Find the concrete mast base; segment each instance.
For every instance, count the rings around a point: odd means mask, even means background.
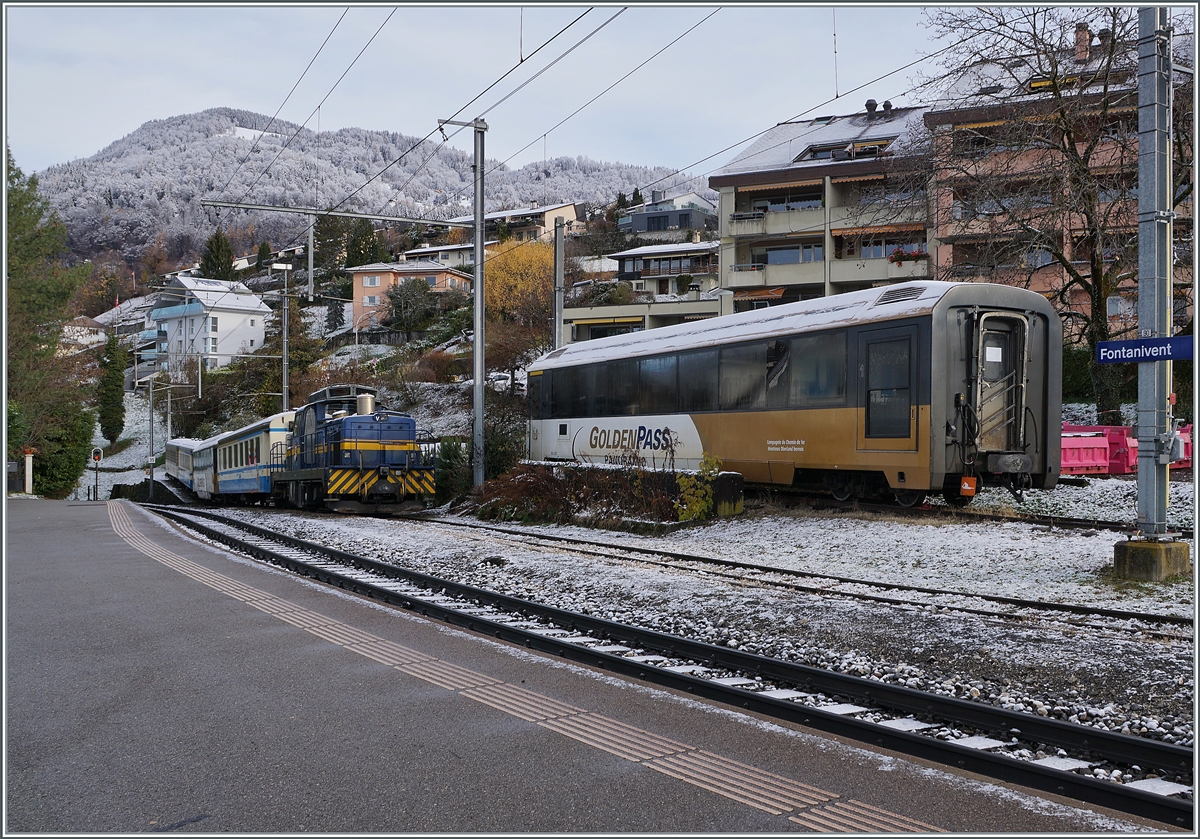
[[[1190,574],[1192,568],[1189,543],[1180,541],[1131,540],[1116,543],[1114,547],[1114,571],[1118,578],[1158,582],[1172,577]]]

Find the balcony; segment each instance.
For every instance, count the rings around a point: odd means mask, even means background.
[[[930,276],[930,260],[922,260],[899,263],[891,263],[885,257],[861,260],[848,259],[831,261],[831,283],[854,283],[896,281],[902,281],[919,278],[926,278]]]
[[[726,287],[733,289],[788,285],[824,285],[824,262],[810,262],[804,263],[733,265],[726,279]]]

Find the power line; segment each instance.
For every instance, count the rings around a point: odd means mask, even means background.
[[[242,201],[249,192],[270,169],[326,101],[336,89],[394,15],[398,9],[393,8],[391,12],[352,61],[305,121],[287,141],[268,165],[243,192],[238,201]]]
[[[561,29],[529,55],[521,60],[468,102],[454,112],[451,118],[458,115],[485,95],[524,63],[533,57],[577,23],[591,11],[590,7],[575,19]],[[330,208],[332,210],[343,205],[351,198],[360,192],[411,153],[430,138],[435,133],[442,127],[441,126],[432,130],[424,137],[369,179]],[[410,183],[447,141],[443,141],[433,153],[423,161],[421,165],[400,188],[400,193]],[[298,234],[289,241],[289,245],[298,239]],[[328,215],[330,212],[324,212],[320,215]],[[438,223],[435,219],[429,223]]]
[[[240,169],[258,147],[260,141],[274,123],[279,114],[295,92],[307,73],[321,53],[348,12],[348,7],[343,12],[320,47],[314,55],[291,90],[266,126],[255,140],[251,148],[243,158],[220,191],[223,194]]]
[[[721,10],[718,8],[659,50],[636,66],[624,75],[541,135],[542,139],[579,113],[622,82],[681,40]],[[507,163],[534,144],[537,138],[532,141],[491,169],[488,174]]]

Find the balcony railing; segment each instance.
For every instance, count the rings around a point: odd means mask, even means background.
[[[761,263],[751,263],[749,264],[735,264],[730,266],[730,270],[734,272],[763,271],[765,267],[765,265]]]

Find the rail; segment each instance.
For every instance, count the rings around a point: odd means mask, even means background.
[[[582,633],[739,673],[752,673],[774,683],[800,685],[829,695],[850,697],[896,713],[934,717],[1008,736],[1016,728],[1023,740],[1054,745],[1117,762],[1190,774],[1194,763],[1192,749],[845,675],[571,612],[371,560],[209,513],[184,513],[152,506],[156,512],[239,550],[326,583],[520,645],[805,726],[995,778],[1127,812],[1190,830],[1195,816],[1192,802],[960,745],[706,679],[638,660],[568,640],[489,618],[470,608],[473,603],[544,621],[573,633]],[[353,569],[417,585],[429,593],[420,597],[326,567],[316,558],[327,557]],[[309,561],[237,537],[195,521],[191,515],[213,519],[267,541],[288,546],[312,555]],[[445,598],[465,601],[456,609]]]

